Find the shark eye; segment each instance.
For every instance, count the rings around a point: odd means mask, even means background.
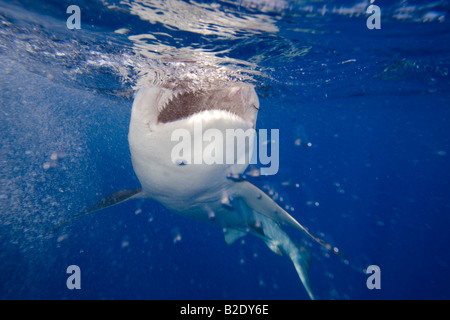
[[[187,165],[187,161],[183,159],[178,159],[175,161],[175,165],[176,163],[177,165],[182,166]]]

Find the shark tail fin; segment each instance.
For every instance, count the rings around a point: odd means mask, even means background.
[[[271,219],[259,214],[258,219],[260,220],[265,237],[263,239],[269,248],[273,251],[278,254],[284,253],[290,258],[293,263],[299,277],[310,299],[314,300],[315,298],[310,283],[308,273],[310,262],[310,254],[307,248],[296,245],[280,227],[278,224]]]
[[[143,189],[139,188],[138,189],[128,190],[122,190],[109,195],[102,199],[97,202],[86,210],[79,213],[71,217],[54,228],[53,227],[52,232],[56,232],[67,225],[71,222],[80,217],[103,209],[113,206],[131,199],[139,198]]]

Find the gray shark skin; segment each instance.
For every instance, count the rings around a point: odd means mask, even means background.
[[[103,199],[82,215],[132,199],[149,198],[157,201],[177,214],[213,225],[223,230],[226,243],[230,244],[249,233],[263,240],[271,250],[280,255],[285,254],[291,259],[300,279],[310,298],[314,299],[307,273],[309,262],[309,254],[303,247],[296,245],[282,229],[283,224],[300,231],[329,250],[333,247],[312,235],[297,221],[261,190],[244,179],[229,179],[242,175],[248,166],[248,161],[243,164],[197,164],[186,162],[174,162],[171,157],[172,148],[179,142],[171,140],[174,130],[182,128],[193,134],[195,122],[201,121],[203,130],[217,129],[225,134],[225,129],[244,129],[255,128],[259,106],[259,100],[252,85],[241,83],[233,83],[226,86],[215,86],[194,90],[175,85],[157,86],[141,88],[137,93],[133,103],[128,138],[133,168],[141,184],[141,189],[120,191]],[[249,147],[245,153],[252,155]]]

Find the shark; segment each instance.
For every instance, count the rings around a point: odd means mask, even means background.
[[[176,143],[172,135],[174,131],[181,128],[193,133],[195,129],[194,124],[201,122],[204,130],[214,129],[224,133],[228,129],[240,129],[244,130],[255,128],[260,105],[254,86],[247,83],[234,82],[225,86],[210,86],[191,90],[188,86],[170,84],[144,87],[137,90],[132,107],[128,138],[133,169],[142,187],[131,190],[122,190],[104,198],[78,216],[93,212],[134,199],[154,199],[168,209],[182,216],[204,222],[222,229],[226,243],[230,245],[250,233],[260,239],[275,253],[289,257],[309,297],[315,299],[308,276],[310,257],[309,250],[292,240],[283,227],[293,228],[327,249],[337,252],[337,248],[314,236],[302,225],[262,190],[247,180],[244,175],[249,163],[196,164],[188,159],[181,161],[173,161],[173,149]],[[251,155],[253,149],[249,147],[245,151],[247,155]]]

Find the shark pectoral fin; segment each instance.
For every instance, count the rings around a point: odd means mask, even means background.
[[[235,241],[244,236],[247,234],[246,232],[235,229],[228,229],[224,232],[225,242],[229,245],[230,245],[234,243]]]
[[[267,217],[280,224],[284,224],[299,230],[328,250],[333,249],[334,253],[338,254],[338,249],[334,248],[323,240],[314,236],[295,219],[282,208],[271,198],[260,189],[247,181],[243,181],[235,184],[233,190],[236,196],[242,198],[249,207],[259,213]]]
[[[130,190],[122,190],[107,196],[99,201],[89,208],[83,213],[81,215],[90,213],[110,207],[131,199],[139,198],[142,188]]]
[[[107,208],[126,201],[132,199],[139,198],[142,194],[141,195],[142,190],[140,187],[139,189],[127,190],[122,190],[112,194],[102,199],[86,210],[75,215],[71,217],[66,221],[62,223],[53,229],[52,228],[52,232],[56,232],[71,222],[80,217],[103,209]]]

